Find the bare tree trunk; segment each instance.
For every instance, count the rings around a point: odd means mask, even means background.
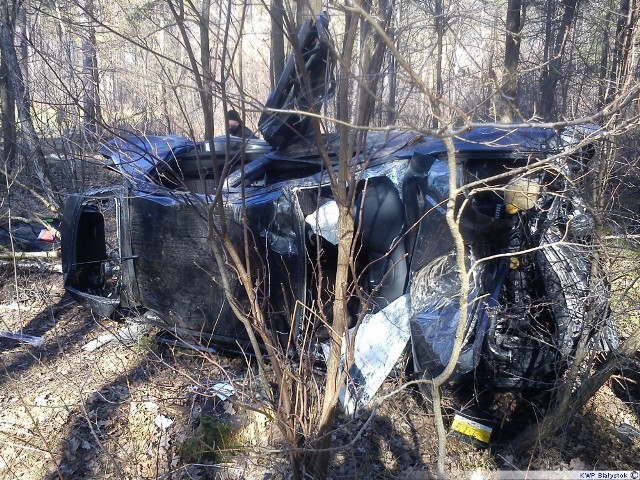
[[[202,72],[204,92],[202,92],[202,105],[204,117],[205,133],[205,138],[213,138],[214,134],[213,108],[212,85],[211,56],[210,48],[209,27],[211,4],[211,0],[204,0],[202,4],[201,16],[199,20],[200,40],[201,47],[200,50],[200,59],[202,67]]]
[[[600,55],[599,73],[598,77],[599,83],[598,97],[601,108],[606,102],[609,94],[608,94],[610,87],[608,84],[608,73],[610,49],[609,42],[610,42],[609,25],[611,17],[611,12],[607,12],[604,23],[602,35],[602,41]]]
[[[82,37],[83,75],[83,112],[85,128],[88,133],[95,135],[99,133],[101,111],[99,99],[99,80],[97,58],[97,47],[95,29],[93,26],[94,10],[93,0],[86,0],[84,6],[85,14],[87,21],[87,26]]]
[[[386,121],[390,126],[396,122],[397,114],[396,110],[397,82],[397,63],[393,55],[388,55],[387,76],[388,99],[387,102],[387,117]],[[394,27],[390,27],[389,32],[389,37],[392,42],[396,42],[396,36]],[[395,12],[393,12],[391,18],[393,18]]]
[[[436,40],[435,78],[435,84],[434,93],[437,99],[442,96],[444,88],[443,79],[443,54],[444,46],[443,44],[446,25],[444,14],[443,0],[435,0],[435,9],[434,13]],[[432,123],[432,128],[438,128],[439,124],[439,119],[434,115]]]
[[[360,31],[360,63],[362,71],[360,83],[358,90],[358,110],[357,125],[368,125],[374,114],[374,110],[377,103],[377,95],[385,53],[385,43],[378,33],[373,32],[367,21],[363,22]],[[378,16],[381,20],[381,27],[386,30],[390,22],[392,10],[390,4],[381,0],[378,7]],[[364,1],[362,9],[369,14],[372,7],[370,1]]]
[[[163,130],[166,133],[173,133],[172,118],[169,112],[169,106],[168,99],[170,95],[170,91],[165,82],[160,82],[160,84],[157,88],[161,100],[162,108],[162,117],[164,121]],[[163,4],[160,8],[160,12],[158,16],[159,28],[159,52],[163,57],[166,53],[166,34],[165,30],[166,26],[165,15],[165,8]]]
[[[270,13],[271,15],[271,47],[270,58],[271,88],[273,89],[276,83],[280,77],[284,69],[285,63],[284,28],[284,5],[282,0],[272,0]]]
[[[18,47],[16,50],[20,67],[22,73],[23,83],[25,89],[26,97],[31,98],[29,87],[29,66],[28,62],[30,57],[29,50],[29,31],[25,9],[23,8],[21,3],[15,3],[16,7],[15,16],[16,20],[14,26],[15,37],[18,43]]]
[[[351,152],[349,129],[350,107],[349,103],[350,93],[349,70],[352,64],[354,48],[358,25],[358,16],[347,15],[341,65],[338,83],[338,118],[344,122],[339,125],[340,141],[340,162],[337,182],[332,188],[335,199],[339,207],[338,244],[338,255],[335,280],[335,299],[333,307],[333,324],[330,333],[330,351],[328,360],[325,390],[322,401],[317,438],[319,451],[314,454],[310,462],[311,472],[314,478],[322,480],[327,477],[330,455],[327,449],[331,443],[331,431],[333,427],[336,408],[343,378],[341,373],[343,336],[348,329],[347,314],[347,304],[348,298],[347,289],[352,245],[355,229],[350,207],[348,186],[353,180],[350,170]]]
[[[9,85],[15,98],[23,137],[28,157],[43,190],[43,194],[48,202],[47,207],[53,211],[60,210],[60,202],[54,193],[50,179],[47,172],[44,153],[34,127],[31,112],[31,102],[26,90],[16,51],[14,40],[14,23],[5,10],[5,15],[0,21],[0,53],[7,66]]]
[[[612,56],[612,63],[610,73],[610,88],[607,100],[609,103],[618,94],[622,86],[631,73],[631,62],[630,57],[633,45],[634,30],[638,20],[638,14],[636,0],[621,0],[619,10],[617,15],[618,19],[616,26],[616,38],[614,50]]]
[[[505,75],[502,92],[503,103],[502,122],[513,122],[517,114],[517,99],[518,67],[519,61],[521,40],[520,33],[522,28],[521,23],[521,13],[524,6],[523,0],[509,0],[507,8],[506,25],[505,55],[504,59]]]
[[[566,42],[576,15],[577,9],[579,4],[579,0],[563,0],[563,13],[561,21],[553,42],[552,54],[549,59],[547,64],[547,68],[543,71],[541,81],[541,113],[544,118],[550,120],[557,118],[559,114],[556,98],[556,88],[562,72],[561,71]],[[547,43],[551,42],[551,38],[547,38]]]
[[[14,165],[15,167],[17,142],[16,133],[16,118],[15,111],[16,105],[14,95],[9,83],[9,72],[4,54],[0,61],[0,105],[2,117],[2,137],[3,141],[2,158],[2,166],[7,172],[11,172]]]
[[[198,90],[202,110],[205,122],[205,136],[211,139],[213,134],[213,124],[212,93],[210,89],[212,79],[210,71],[202,72],[202,67],[205,65],[210,68],[209,58],[204,65],[199,64],[190,42],[190,37],[187,29],[185,17],[185,3],[181,0],[174,1],[169,1],[168,3],[177,26],[180,31],[192,70],[192,74]],[[220,177],[221,171],[215,156],[212,156],[213,160],[213,174],[216,185],[220,185]],[[201,41],[204,34],[201,29],[206,28],[206,38],[207,50],[206,55],[209,56],[208,39],[208,22],[206,25],[200,20],[200,29]],[[204,55],[204,47],[200,55],[201,62]],[[210,8],[210,1],[205,2]]]

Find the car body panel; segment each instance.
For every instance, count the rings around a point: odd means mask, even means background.
[[[449,360],[459,318],[460,280],[453,252],[454,241],[445,216],[449,195],[449,177],[454,173],[461,192],[453,204],[465,245],[465,263],[472,268],[467,329],[453,379],[474,375],[474,380],[502,389],[544,388],[566,369],[581,335],[588,335],[594,346],[617,341],[608,310],[606,282],[596,262],[594,220],[573,180],[594,150],[575,146],[554,129],[478,126],[454,135],[456,170],[450,173],[444,139],[411,131],[370,131],[351,161],[358,177],[354,215],[357,232],[356,284],[367,302],[350,301],[348,309],[353,319],[364,313],[384,312],[402,297],[410,298],[411,346],[418,375],[437,376]],[[241,311],[249,311],[247,294],[228,258],[219,263],[213,254],[222,227],[248,267],[258,302],[283,345],[307,331],[318,307],[331,320],[331,292],[337,257],[335,234],[336,208],[326,168],[336,169],[340,137],[332,133],[313,138],[308,116],[289,112],[292,106],[305,105],[306,111],[316,111],[332,90],[332,60],[319,29],[306,26],[299,38],[305,49],[304,57],[315,80],[310,89],[301,88],[293,59],[268,103],[259,125],[268,142],[224,136],[205,142],[194,142],[175,136],[116,138],[100,150],[125,179],[123,187],[71,195],[65,209],[62,242],[65,286],[76,299],[103,316],[134,308],[152,313],[149,321],[190,341],[236,351],[249,351],[248,333],[231,309],[231,300]],[[215,190],[213,170],[226,173],[222,188]],[[328,164],[319,156],[319,141],[327,153]],[[228,282],[226,295],[221,282]]]

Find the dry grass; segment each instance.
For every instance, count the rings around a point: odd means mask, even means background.
[[[99,336],[123,326],[111,320],[98,319],[63,294],[60,275],[34,271],[18,272],[21,312],[6,308],[16,302],[10,269],[0,271],[5,283],[0,292],[0,306],[3,310],[3,330],[17,330],[22,323],[25,332],[45,338],[40,348],[5,339],[0,340],[2,352],[0,399],[4,408],[0,414],[0,479],[162,478],[258,478],[284,478],[286,453],[273,453],[283,445],[264,427],[258,442],[235,441],[233,432],[247,425],[246,411],[236,404],[220,402],[203,392],[206,386],[217,380],[232,380],[239,390],[252,388],[251,371],[242,360],[168,348],[153,343],[153,332],[136,345],[108,344],[93,352],[82,351],[81,346]],[[580,417],[573,420],[557,437],[543,444],[527,458],[515,458],[505,446],[482,451],[451,437],[447,462],[454,472],[504,468],[561,469],[573,468],[640,469],[637,453],[640,439],[615,431],[623,423],[638,429],[638,393],[613,383],[602,388]],[[340,418],[333,444],[336,448],[331,469],[331,479],[424,478],[437,459],[432,413],[419,392],[407,388],[382,405],[358,441],[350,445],[366,421],[366,416],[356,419]],[[403,383],[402,375],[385,383],[384,390],[389,392]]]

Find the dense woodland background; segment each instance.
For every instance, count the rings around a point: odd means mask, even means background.
[[[344,45],[347,25],[369,15],[378,22],[379,31],[363,21],[355,43],[355,53],[340,73],[367,90],[373,105],[365,125],[409,127],[423,130],[446,124],[467,124],[475,122],[599,122],[611,133],[613,151],[599,175],[612,175],[617,186],[634,173],[636,151],[631,138],[638,114],[637,55],[637,5],[634,1],[568,0],[514,0],[506,2],[470,1],[396,2],[389,0],[357,3],[257,2],[104,2],[6,1],[2,7],[0,85],[2,113],[3,164],[14,173],[27,168],[38,175],[42,192],[49,201],[59,204],[62,190],[83,188],[82,168],[72,162],[65,185],[50,185],[44,163],[46,155],[78,159],[102,140],[121,133],[177,134],[200,139],[222,133],[224,111],[230,106],[242,111],[249,127],[255,128],[264,100],[282,70],[290,36],[304,19],[324,8],[330,14],[333,42],[339,51]],[[347,120],[365,123],[358,115],[365,103],[362,95],[351,99]],[[436,118],[431,99],[438,98],[452,108],[452,114]],[[323,125],[328,130],[335,130],[336,105],[329,105]]]
[[[437,419],[422,428],[417,445],[427,438],[435,447],[428,455],[406,460],[404,466],[370,471],[351,470],[343,453],[296,451],[310,438],[327,440],[353,433],[341,443],[353,447],[373,424],[390,431],[378,416],[355,426],[341,418],[326,399],[292,407],[295,412],[267,410],[283,423],[280,454],[298,479],[307,472],[326,477],[330,453],[335,476],[343,467],[344,478],[423,478],[426,470],[412,471],[416,465],[442,473],[445,460],[455,468],[544,467],[542,459],[552,450],[541,441],[560,430],[568,437],[574,434],[567,419],[594,397],[597,406],[613,404],[609,392],[623,392],[616,414],[637,423],[638,403],[629,394],[629,385],[638,385],[638,315],[638,273],[639,201],[638,139],[640,107],[638,4],[636,0],[465,0],[316,2],[277,0],[262,2],[162,0],[144,1],[5,0],[0,7],[0,98],[2,138],[0,220],[4,223],[12,216],[27,218],[59,215],[66,195],[109,181],[95,152],[101,143],[119,134],[176,134],[199,140],[224,134],[224,113],[232,107],[242,114],[254,131],[268,95],[282,71],[287,53],[301,23],[324,10],[329,14],[332,44],[339,62],[336,71],[337,95],[320,113],[319,131],[403,128],[440,135],[482,123],[561,127],[598,124],[601,128],[591,130],[600,142],[583,183],[597,217],[613,292],[614,308],[624,342],[620,352],[591,362],[585,371],[605,373],[567,393],[566,400],[547,410],[549,421],[535,432],[538,450],[535,458],[475,456],[448,449]],[[0,472],[11,478],[211,478],[220,473],[198,473],[181,465],[206,463],[201,456],[186,455],[187,429],[171,448],[159,440],[155,468],[130,467],[140,461],[128,446],[124,456],[92,428],[101,416],[115,422],[117,407],[103,415],[101,407],[87,408],[109,395],[85,397],[82,389],[80,405],[74,432],[53,445],[42,432],[27,446],[45,452],[55,467],[24,477],[30,467],[14,465],[3,451]],[[22,279],[17,263],[3,273],[8,298],[17,301],[33,290],[29,279]],[[130,378],[147,379],[147,369],[138,366],[134,375],[108,384],[118,406],[136,396]],[[11,389],[24,392],[7,358],[3,362],[7,390],[3,395],[11,401]],[[203,357],[193,361],[211,369],[220,367],[219,360]],[[77,452],[94,452],[90,474]],[[559,446],[560,459],[545,466],[555,468],[570,463]],[[589,465],[590,452],[573,467],[603,465],[602,458]],[[57,309],[45,307],[52,319],[68,305],[60,298]],[[638,466],[624,459],[607,463],[608,468]],[[21,393],[17,401],[29,412],[34,403]],[[203,443],[213,444],[200,423],[197,434]],[[132,419],[142,410],[130,411],[128,433],[135,436]],[[28,352],[33,364],[42,366],[41,353]],[[409,417],[408,397],[395,400]],[[159,397],[171,387],[150,383]],[[294,413],[302,419],[292,427],[288,424]],[[157,365],[159,356],[155,354],[144,361]],[[159,456],[178,455],[181,463]],[[377,454],[382,459],[386,451],[379,443]],[[398,419],[387,412],[391,426]],[[51,290],[39,300],[52,299]],[[605,383],[611,391],[597,391]],[[235,369],[225,363],[223,372]],[[172,372],[183,371],[172,363]],[[279,381],[287,376],[274,372]]]

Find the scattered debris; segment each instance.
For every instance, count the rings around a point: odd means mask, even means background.
[[[81,350],[91,352],[109,343],[116,342],[125,345],[131,345],[137,342],[140,337],[149,331],[152,327],[151,325],[137,322],[131,322],[128,326],[111,334],[102,335],[83,346]]]
[[[154,424],[159,428],[162,430],[166,430],[174,423],[173,420],[169,419],[170,418],[163,416],[165,415],[157,415],[154,420]]]
[[[640,430],[632,426],[627,423],[621,423],[620,425],[616,430],[620,433],[633,436],[640,437]]]
[[[305,220],[314,234],[319,235],[334,245],[338,245],[338,231],[337,233],[339,214],[338,204],[333,200],[332,200],[322,205],[315,211],[308,215]]]
[[[231,396],[235,394],[235,390],[233,386],[227,383],[222,382],[218,382],[206,390],[206,393],[215,395],[223,401],[227,400]]]
[[[634,444],[632,437],[636,437],[640,438],[640,431],[632,426],[626,423],[621,423],[619,426],[613,429],[613,435],[628,446],[633,446]]]
[[[462,440],[473,445],[481,448],[485,448],[489,446],[493,429],[491,426],[484,424],[488,422],[481,423],[479,418],[472,418],[468,415],[462,414],[455,414],[450,430],[456,436]]]
[[[220,400],[225,401],[236,393],[234,388],[231,384],[224,382],[217,382],[203,390],[202,394],[206,395],[217,396]],[[190,392],[197,392],[203,389],[199,386],[195,385],[191,385],[186,389]]]
[[[14,333],[7,331],[0,331],[0,337],[3,338],[11,339],[30,344],[37,347],[41,346],[44,342],[44,338],[30,335],[19,332]]]

